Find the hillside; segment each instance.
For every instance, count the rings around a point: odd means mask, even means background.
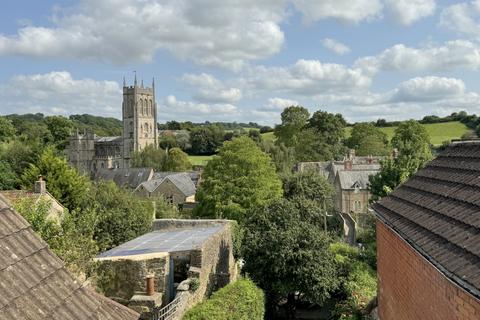
[[[465,125],[458,121],[452,121],[450,122],[439,123],[429,124],[422,124],[427,130],[429,134],[433,145],[440,145],[444,141],[461,138],[463,134],[464,134],[471,130]],[[383,127],[379,129],[386,133],[389,139],[393,137],[396,127]],[[352,127],[348,127],[346,135],[349,136],[351,131]]]

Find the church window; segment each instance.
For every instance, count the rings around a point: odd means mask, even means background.
[[[144,100],[140,99],[140,110],[142,115],[144,115],[144,106],[143,101]]]
[[[356,212],[361,211],[362,207],[361,201],[357,201],[359,200],[355,201],[354,202],[354,209]]]

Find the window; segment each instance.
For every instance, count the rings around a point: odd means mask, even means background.
[[[167,202],[171,204],[175,203],[174,202],[174,198],[173,195],[168,195],[166,198]]]
[[[362,205],[361,201],[356,200],[355,202],[354,200],[354,210],[357,212],[362,210]]]

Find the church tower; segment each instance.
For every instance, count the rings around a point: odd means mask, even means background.
[[[132,154],[135,151],[139,151],[152,144],[157,147],[158,146],[157,135],[157,106],[155,100],[155,85],[153,79],[151,88],[143,87],[143,80],[140,86],[137,85],[137,78],[135,74],[134,86],[126,86],[125,79],[123,85],[123,103],[122,107],[123,129],[123,154],[124,168],[129,168]]]

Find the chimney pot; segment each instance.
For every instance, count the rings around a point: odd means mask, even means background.
[[[147,296],[153,296],[155,293],[154,279],[155,279],[153,275],[149,275],[147,276],[146,277],[146,290]]]
[[[352,161],[350,160],[346,160],[344,163],[344,170],[347,171],[351,171],[352,169]]]

